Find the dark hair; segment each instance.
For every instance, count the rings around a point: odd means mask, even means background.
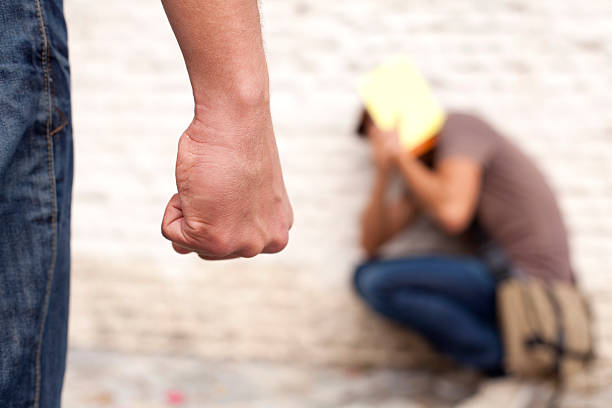
[[[368,136],[367,134],[367,130],[366,126],[368,121],[371,121],[371,118],[369,114],[365,108],[362,108],[362,111],[359,117],[360,118],[358,124],[356,128],[356,133],[359,137],[364,138]]]
[[[433,169],[435,168],[435,163],[436,153],[435,155],[436,148],[434,144],[434,147],[430,149],[426,152],[423,154],[419,156],[419,160],[423,162],[428,168]]]

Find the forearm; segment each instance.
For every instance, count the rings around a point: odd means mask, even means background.
[[[410,156],[405,152],[398,157],[398,166],[401,172],[403,178],[417,200],[427,212],[436,213],[439,208],[444,205],[447,195],[441,178],[434,172],[429,169],[418,159]]]
[[[398,163],[402,174],[414,195],[425,211],[432,215],[444,230],[451,235],[459,234],[467,228],[475,213],[480,189],[481,167],[469,159],[460,158],[446,159],[439,163],[435,172],[430,170],[421,162],[415,158],[409,156],[404,153],[399,158]]]
[[[196,109],[210,109],[212,104],[220,108],[242,104],[248,106],[266,104],[269,98],[267,67],[262,43],[259,13],[256,0],[161,0],[184,57],[193,90]]]
[[[374,255],[384,235],[386,226],[386,196],[388,185],[388,175],[381,170],[377,170],[376,178],[368,205],[364,211],[361,222],[361,245],[368,254],[370,256]]]

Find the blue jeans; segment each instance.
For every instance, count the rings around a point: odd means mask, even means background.
[[[73,160],[67,36],[61,0],[0,0],[0,408],[59,408],[66,358],[70,259],[70,209],[73,171]]]
[[[354,283],[357,291],[374,310],[392,320],[415,330],[431,343],[434,348],[464,365],[481,370],[490,375],[502,374],[502,344],[497,324],[495,302],[495,282],[484,263],[477,258],[469,257],[451,257],[431,256],[367,262],[358,267],[354,276]]]

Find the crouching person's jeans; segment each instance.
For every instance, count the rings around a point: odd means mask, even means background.
[[[381,314],[416,331],[426,338],[436,349],[463,364],[483,371],[491,375],[498,375],[502,373],[502,346],[497,324],[495,308],[495,282],[485,265],[476,258],[442,257],[413,257],[401,259],[369,262],[360,265],[355,274],[354,281],[357,291],[372,308]]]
[[[0,0],[0,408],[59,408],[65,366],[70,264],[70,213],[73,161],[67,37],[61,0]]]

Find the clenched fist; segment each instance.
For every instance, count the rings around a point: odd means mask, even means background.
[[[239,257],[252,257],[260,253],[273,253],[281,251],[288,243],[288,233],[293,221],[292,209],[285,188],[272,126],[269,105],[238,110],[218,108],[198,107],[193,121],[180,138],[176,166],[176,180],[178,192],[169,201],[162,222],[162,233],[179,253],[195,252],[202,258],[212,260],[227,259]]]

